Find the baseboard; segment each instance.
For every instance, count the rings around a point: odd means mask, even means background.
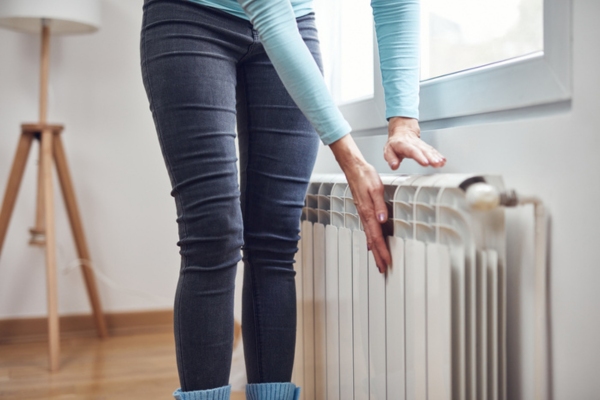
[[[111,336],[127,335],[145,333],[172,332],[173,324],[173,310],[156,310],[152,311],[105,313],[107,327]],[[39,318],[17,318],[0,320],[0,344],[24,342],[47,341],[47,318],[41,317]],[[69,315],[60,317],[60,326],[61,338],[86,337],[97,335],[91,314],[85,315]]]

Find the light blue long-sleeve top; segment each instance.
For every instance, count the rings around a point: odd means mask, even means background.
[[[298,31],[295,19],[313,11],[312,0],[190,0],[200,4],[220,9],[238,17],[249,20],[257,31],[265,49],[284,85],[293,99],[315,128],[324,144],[329,145],[349,133],[351,129],[332,99],[316,64]],[[419,0],[371,0],[379,52],[386,107],[386,118],[397,116],[418,118],[419,92]]]

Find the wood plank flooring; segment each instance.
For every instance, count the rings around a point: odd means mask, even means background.
[[[48,371],[48,356],[47,343],[21,343],[0,345],[0,399],[5,400],[49,399],[54,400],[80,399],[101,400],[132,400],[173,399],[171,393],[179,386],[178,382],[173,338],[171,333],[155,333],[127,336],[117,336],[102,340],[95,338],[69,338],[61,341],[61,369],[53,374]],[[245,396],[240,393],[234,393],[231,400],[244,400]]]

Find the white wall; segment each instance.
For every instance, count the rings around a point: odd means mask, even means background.
[[[474,125],[422,133],[422,137],[441,151],[449,159],[443,172],[465,172],[502,174],[506,185],[525,193],[537,194],[545,201],[551,214],[550,287],[551,298],[553,383],[554,399],[600,399],[600,270],[597,255],[597,247],[600,240],[600,156],[600,47],[598,43],[600,28],[597,19],[600,14],[600,3],[596,0],[573,0],[573,93],[571,110],[564,113],[509,122]],[[533,280],[532,227],[528,220],[531,210],[521,210],[508,213],[509,286],[508,290],[509,312],[509,399],[533,399]],[[381,172],[390,172],[382,156],[386,135],[356,139],[366,157]],[[335,172],[339,171],[328,149],[321,148],[316,172]],[[432,173],[406,160],[400,170],[404,173]]]
[[[117,289],[99,281],[98,286],[105,311],[117,311],[171,308],[179,266],[175,205],[169,194],[170,187],[142,83],[139,62],[139,32],[141,24],[141,0],[104,0],[102,4],[103,20],[101,30],[91,35],[51,37],[51,49],[49,121],[66,125],[63,137],[90,250],[95,266],[117,284]],[[29,228],[33,226],[35,214],[37,143],[34,143],[0,260],[0,318],[46,315],[44,254],[41,249],[29,246]],[[38,114],[39,37],[0,29],[0,187],[3,194],[16,147],[21,122],[36,122]],[[76,270],[59,278],[59,311],[64,314],[88,312],[89,307],[80,272]],[[61,269],[77,258],[61,197],[57,194],[58,263]],[[137,296],[132,290],[150,293]]]
[[[122,288],[116,290],[99,281],[100,293],[106,310],[115,311],[170,308],[179,266],[175,209],[140,76],[138,43],[142,0],[103,0],[103,28],[92,36],[52,37],[50,122],[65,123],[64,139],[91,253],[97,267]],[[599,36],[600,3],[596,0],[574,0],[573,99],[570,112],[510,122],[476,125],[423,133],[425,140],[438,147],[449,160],[444,172],[482,172],[503,174],[507,186],[543,197],[552,215],[551,282],[553,378],[554,399],[600,399],[600,289],[600,269],[595,261],[595,246],[600,237],[600,214],[596,208],[600,195],[600,117]],[[0,260],[0,318],[46,315],[43,251],[28,246],[28,230],[34,222],[36,154],[32,154]],[[531,226],[527,221],[528,210],[509,212],[509,399],[533,399],[533,334]],[[0,188],[3,194],[19,133],[19,124],[37,119],[39,38],[0,29]],[[89,311],[80,273],[75,271],[59,278],[61,314]],[[76,258],[61,199],[57,203],[59,262],[62,268]],[[368,158],[382,172],[388,171],[380,153],[386,137],[356,139]],[[323,149],[315,172],[338,171],[327,149]],[[405,173],[428,173],[408,160],[400,169]],[[158,296],[136,295],[127,291],[133,288]]]

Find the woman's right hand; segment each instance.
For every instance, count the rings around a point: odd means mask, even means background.
[[[356,207],[366,235],[368,249],[372,251],[377,265],[380,272],[384,274],[391,262],[391,257],[384,238],[381,225],[387,221],[388,217],[387,208],[384,199],[384,188],[380,178],[374,167],[367,163],[351,136],[348,134],[330,145],[333,152],[348,181]]]

